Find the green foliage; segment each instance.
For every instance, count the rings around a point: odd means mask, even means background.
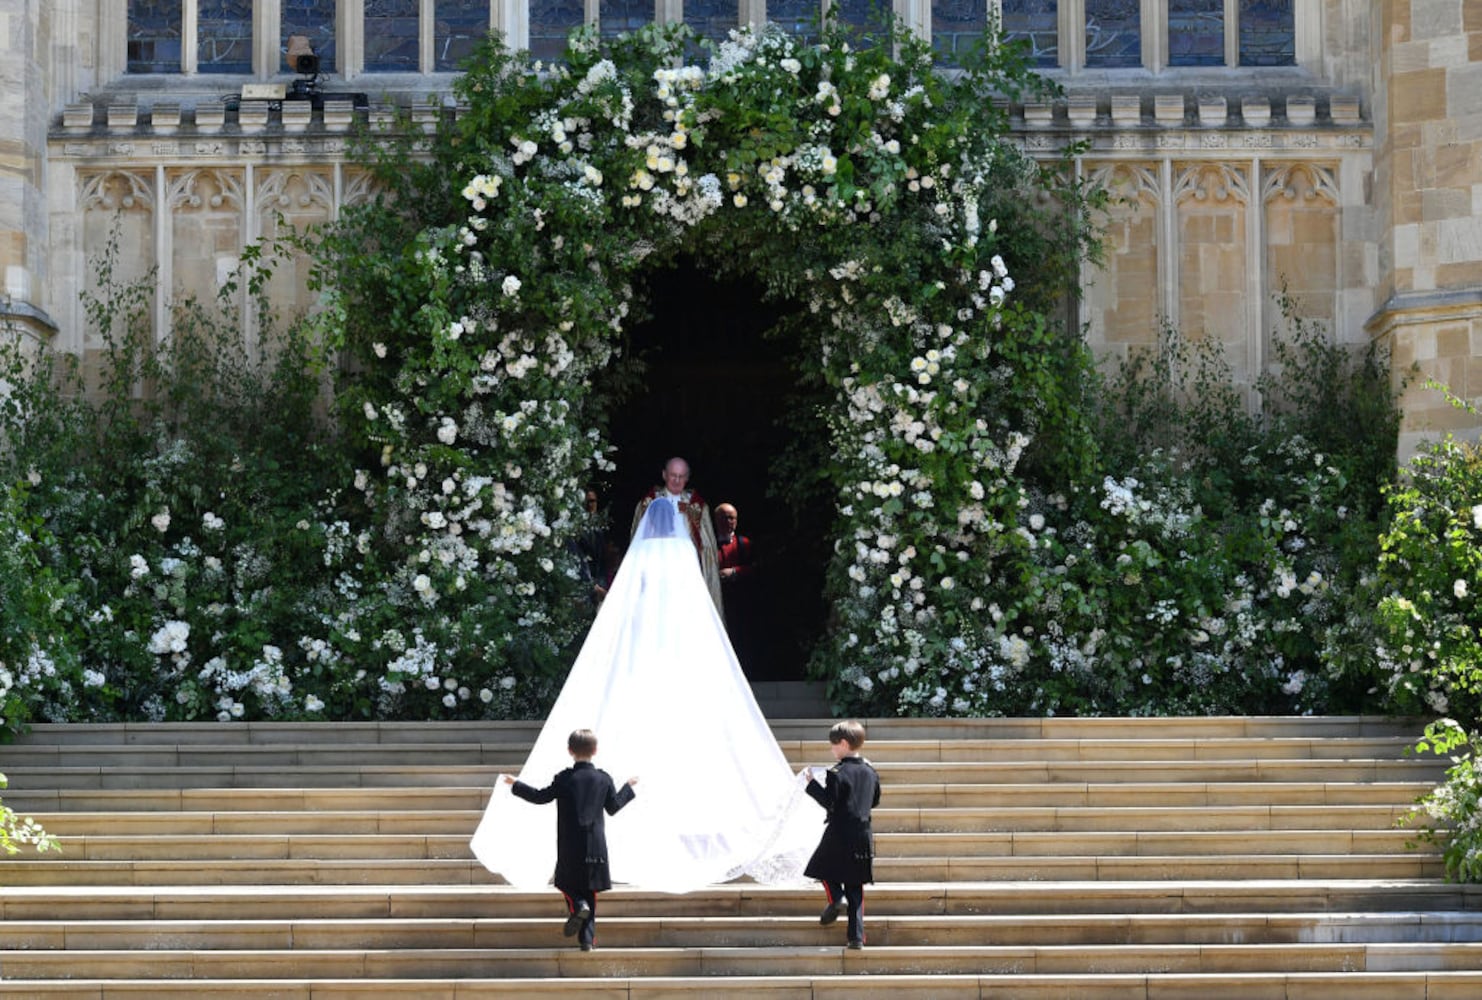
[[[70,587],[57,572],[52,561],[58,545],[39,517],[28,512],[28,487],[22,482],[0,493],[0,599],[0,701],[0,725],[7,733],[21,730],[34,717],[65,717],[73,708],[82,677],[74,651],[68,640],[69,624],[66,606]]]
[[[1449,436],[1423,446],[1409,463],[1405,476],[1387,490],[1389,524],[1382,537],[1375,590],[1379,598],[1379,659],[1396,702],[1406,710],[1450,715],[1474,730],[1482,720],[1482,612],[1477,604],[1482,587],[1482,450],[1474,443],[1459,441]]]
[[[1475,756],[1476,738],[1454,720],[1441,719],[1430,723],[1414,750],[1421,753],[1449,754],[1452,762],[1446,773],[1446,780],[1434,790],[1421,798],[1416,807],[1401,820],[1406,824],[1422,824],[1419,840],[1429,844],[1441,846],[1448,879],[1459,882],[1482,882],[1482,774]]]
[[[560,66],[540,67],[491,38],[458,81],[459,113],[357,137],[372,194],[293,246],[315,258],[319,309],[244,340],[236,312],[245,298],[262,317],[272,248],[251,247],[222,304],[176,303],[169,341],[154,342],[150,288],[116,283],[106,254],[88,315],[104,350],[89,379],[65,359],[9,359],[0,474],[20,488],[0,510],[15,570],[0,588],[23,637],[2,655],[54,666],[11,686],[6,718],[486,718],[541,712],[589,621],[571,541],[586,527],[582,488],[612,469],[604,428],[642,368],[625,354],[643,275],[682,254],[758,281],[782,317],[774,334],[796,373],[793,446],[777,463],[785,501],[832,515],[824,550],[831,618],[811,661],[840,710],[869,714],[999,714],[1308,711],[1377,707],[1370,690],[1411,697],[1374,667],[1373,573],[1398,418],[1384,358],[1343,351],[1300,323],[1274,346],[1274,373],[1241,392],[1219,354],[1173,336],[1105,381],[1094,378],[1085,343],[1059,319],[1097,242],[1088,221],[1105,196],[1077,180],[1069,158],[1038,164],[1008,140],[1003,95],[1053,93],[1010,48],[987,46],[958,73],[939,73],[929,46],[894,23],[862,36],[825,21],[811,44],[771,28],[710,46],[707,66],[683,65],[698,43],[681,24],[612,39],[577,31]],[[1474,692],[1458,671],[1442,685],[1454,700]]]
[[[1384,357],[1335,346],[1311,326],[1292,320],[1273,350],[1280,363],[1253,388],[1266,407],[1253,410],[1217,349],[1165,332],[1158,351],[1135,355],[1108,378],[1080,380],[1086,436],[1078,465],[1039,465],[1026,472],[1021,505],[1004,519],[1025,547],[1019,561],[1002,560],[1003,571],[970,584],[968,611],[989,619],[999,631],[995,643],[948,642],[949,655],[929,663],[930,642],[918,628],[900,630],[916,659],[900,677],[875,675],[864,699],[854,694],[849,703],[859,711],[1034,714],[1292,713],[1374,709],[1382,678],[1375,664],[1371,585],[1383,510],[1379,491],[1395,452],[1399,413]]]
[[[518,617],[484,657],[506,661],[514,635],[526,639],[531,662],[558,671],[572,630],[560,613],[570,570],[559,543],[582,526],[572,512],[582,484],[605,469],[604,428],[625,326],[635,316],[634,277],[682,252],[759,279],[774,300],[798,309],[780,324],[799,379],[798,446],[785,458],[794,502],[825,502],[838,511],[832,586],[839,622],[817,661],[829,675],[855,671],[861,654],[846,637],[878,626],[884,607],[900,596],[852,577],[890,579],[880,563],[858,564],[852,540],[865,531],[917,554],[950,606],[933,625],[938,646],[977,624],[952,590],[952,577],[1020,556],[992,525],[1014,513],[1022,490],[1011,468],[1030,440],[1061,444],[1043,449],[1046,464],[1082,453],[1076,378],[1084,361],[1079,343],[1044,320],[1041,305],[1063,300],[1088,243],[1085,207],[1094,197],[1062,163],[1043,169],[1003,139],[1008,122],[993,96],[1047,88],[997,48],[953,77],[936,73],[930,48],[892,23],[875,35],[852,35],[827,22],[811,45],[771,28],[714,46],[707,68],[679,65],[693,38],[685,27],[650,28],[614,41],[576,32],[562,65],[545,72],[490,41],[458,83],[463,110],[404,154],[377,161],[383,198],[352,213],[320,245],[324,287],[337,291],[335,338],[357,362],[339,387],[341,423],[360,448],[358,483],[389,566],[423,552],[458,551],[457,566],[419,561],[404,570],[416,593],[450,611],[474,602]],[[506,544],[490,547],[443,498],[447,483],[504,523]],[[966,506],[993,512],[963,530],[955,515]]]
[[[11,808],[0,802],[0,849],[10,856],[19,853],[25,845],[30,845],[39,853],[61,850],[54,836],[47,833],[33,818],[16,814]],[[0,789],[8,786],[8,780],[4,774],[0,774]]]

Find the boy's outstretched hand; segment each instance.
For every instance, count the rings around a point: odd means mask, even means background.
[[[511,775],[506,773],[499,776],[499,781],[504,784],[511,785],[515,782],[515,778]]]
[[[635,776],[628,779],[625,784],[628,786],[632,786],[637,784],[639,779]]]

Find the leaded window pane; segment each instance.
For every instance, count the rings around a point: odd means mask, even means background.
[[[890,28],[893,9],[888,3],[882,5],[881,0],[833,0],[831,6],[840,26],[846,28],[849,35],[861,39],[868,34],[878,39],[886,36]]]
[[[1170,0],[1168,19],[1169,60],[1171,66],[1224,66],[1224,0]]]
[[[718,41],[726,39],[731,31],[739,26],[739,0],[684,0],[683,6],[684,22],[700,36]]]
[[[419,70],[419,0],[364,0],[364,57],[366,70],[372,72],[415,72]]]
[[[631,33],[654,21],[656,12],[654,0],[600,0],[598,11],[598,22],[599,34],[604,37],[611,37],[621,34]]]
[[[582,0],[529,0],[529,50],[534,58],[548,62],[559,60],[563,55],[570,32],[584,23],[584,9]]]
[[[1058,0],[1002,0],[1001,8],[1002,20],[1001,30],[1005,40],[1027,45],[1033,65],[1041,67],[1055,67],[1058,63]]]
[[[1240,39],[1240,64],[1246,66],[1278,66],[1295,64],[1295,42],[1293,0],[1240,0],[1239,13]]]
[[[201,73],[250,73],[252,69],[252,0],[198,0],[197,42],[197,67]]]
[[[287,41],[291,36],[302,35],[307,37],[318,59],[321,72],[332,72],[336,69],[335,46],[335,0],[281,0],[282,19],[280,37],[280,52],[286,55]]]
[[[182,0],[129,0],[127,11],[127,28],[126,71],[132,73],[177,73],[181,71],[181,46]]]
[[[1140,0],[1086,0],[1086,64],[1091,67],[1104,68],[1135,67],[1141,65]]]
[[[438,71],[450,71],[458,69],[490,31],[490,0],[434,0],[434,69]]]
[[[821,0],[767,0],[767,18],[801,40],[810,41],[816,38],[816,32],[821,10]]]
[[[962,55],[980,42],[986,30],[987,22],[986,0],[932,0],[932,42],[939,62],[949,65],[960,65]]]

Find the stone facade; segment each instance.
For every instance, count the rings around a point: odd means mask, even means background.
[[[1482,0],[1293,0],[1293,64],[1245,69],[1229,33],[1227,66],[1170,67],[1167,4],[1142,2],[1141,66],[1116,70],[1089,65],[1083,0],[1060,0],[1057,64],[1045,71],[1067,88],[1063,101],[1013,106],[1015,134],[1028,150],[1049,155],[1072,139],[1086,142],[1076,168],[1111,188],[1105,265],[1085,270],[1079,318],[1107,362],[1155,343],[1162,324],[1218,341],[1245,387],[1271,363],[1270,338],[1281,322],[1276,297],[1284,288],[1299,316],[1357,347],[1376,337],[1392,348],[1398,369],[1414,363],[1466,399],[1482,399]],[[213,297],[244,245],[278,230],[333,218],[340,207],[366,195],[366,181],[344,159],[350,122],[448,90],[449,73],[367,73],[364,0],[342,0],[334,7],[338,69],[323,80],[324,102],[244,99],[244,83],[292,83],[281,57],[282,0],[255,0],[250,77],[198,73],[191,55],[178,75],[127,73],[128,0],[0,0],[0,70],[14,97],[0,109],[0,252],[11,328],[30,342],[86,355],[92,347],[81,300],[97,281],[93,260],[111,238],[119,242],[117,279],[153,275],[156,327],[167,330],[169,300],[183,293]],[[1416,380],[1407,394],[1402,453],[1436,431],[1482,429]],[[523,0],[493,0],[489,20],[517,45],[531,37],[530,9]],[[283,313],[311,305],[302,265],[276,274],[273,299]],[[896,12],[921,31],[932,30],[931,0],[897,0]],[[741,18],[765,17],[762,0],[741,0]],[[682,18],[679,0],[662,0],[656,16]],[[423,29],[423,66],[432,66],[433,29]],[[182,0],[190,32],[198,0]],[[1239,17],[1240,0],[1227,0],[1227,17]],[[351,92],[374,96],[359,107]]]

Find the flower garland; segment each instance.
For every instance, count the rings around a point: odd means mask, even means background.
[[[985,214],[1015,157],[981,78],[944,78],[919,38],[858,49],[832,24],[810,45],[775,27],[733,32],[704,66],[680,65],[685,29],[653,28],[603,46],[592,32],[574,35],[566,64],[546,69],[497,53],[462,79],[454,208],[443,224],[426,228],[403,263],[417,308],[411,326],[371,342],[367,367],[399,366],[357,401],[366,439],[379,447],[380,469],[364,469],[355,482],[404,545],[402,580],[424,606],[489,600],[514,609],[521,635],[555,649],[568,638],[546,614],[553,580],[575,576],[557,542],[577,530],[573,500],[594,471],[610,468],[591,408],[592,376],[612,360],[646,257],[725,234],[769,286],[803,299],[811,317],[804,364],[836,393],[827,473],[837,490],[834,656],[907,677],[932,660],[941,668],[1022,667],[1018,642],[959,581],[1020,572],[1032,541],[1014,530],[1024,493],[1014,471],[1032,433],[1030,416],[1052,380],[1045,362],[1016,344],[1041,330],[1034,318],[1007,308],[1015,284],[996,246],[997,223]],[[867,693],[873,682],[860,666],[843,666],[838,676]],[[402,670],[391,684],[418,679]]]

